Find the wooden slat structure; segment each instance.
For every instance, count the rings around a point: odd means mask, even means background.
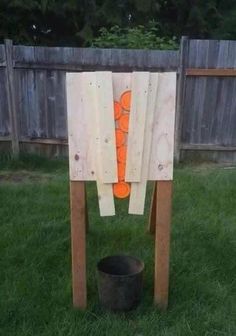
[[[67,155],[67,149],[64,144],[67,140],[67,124],[65,90],[65,73],[96,70],[109,70],[119,72],[142,71],[160,72],[165,71],[178,71],[177,109],[176,118],[175,145],[175,161],[198,157],[207,160],[236,162],[236,151],[227,149],[236,147],[236,141],[234,129],[236,99],[234,93],[236,87],[235,80],[236,65],[235,61],[236,41],[200,40],[190,40],[186,37],[182,37],[179,51],[136,50],[114,49],[45,47],[14,46],[10,49],[12,62],[13,82],[11,91],[15,94],[9,99],[9,67],[6,60],[6,45],[0,45],[0,136],[2,147],[11,149],[10,142],[18,143],[21,150],[34,151],[48,155]],[[18,141],[15,141],[11,135],[11,116],[10,111],[14,105],[16,106]],[[208,145],[216,150],[203,150]],[[216,149],[224,146],[225,151]]]
[[[84,308],[86,304],[86,282],[85,241],[81,244],[80,239],[85,239],[86,217],[85,181],[92,180],[97,182],[98,199],[101,216],[109,216],[115,214],[113,187],[118,182],[131,184],[131,191],[129,203],[129,214],[143,214],[144,210],[147,180],[157,181],[153,198],[150,221],[150,232],[156,232],[155,257],[154,302],[162,309],[166,309],[168,301],[169,273],[169,253],[171,209],[171,196],[173,173],[174,130],[176,91],[176,72],[162,73],[138,72],[113,74],[109,72],[95,72],[67,73],[67,92],[70,176],[71,190],[71,216],[72,250],[73,294],[74,307]],[[124,180],[118,180],[119,144],[116,150],[115,131],[120,126],[121,119],[116,120],[113,102],[118,103],[121,109],[121,115],[129,118],[129,125],[126,129],[119,128],[125,138],[121,146],[128,146],[127,157],[122,159],[126,162]],[[122,101],[124,94],[131,96],[131,104],[126,106]],[[82,203],[78,207],[77,202]]]

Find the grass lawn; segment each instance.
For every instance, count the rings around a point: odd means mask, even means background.
[[[180,167],[175,170],[171,255],[170,294],[169,310],[165,313],[161,313],[152,305],[154,245],[153,238],[146,231],[148,212],[143,216],[127,216],[127,201],[120,201],[116,203],[117,216],[113,218],[103,218],[99,217],[95,187],[94,183],[88,184],[88,195],[90,230],[87,243],[88,263],[88,309],[84,312],[73,310],[71,302],[70,243],[70,233],[67,162],[41,160],[36,158],[23,158],[19,161],[0,161],[0,331],[0,335],[29,336],[62,336],[88,335],[135,336],[153,335],[157,336],[214,335],[236,335],[236,169],[226,169],[211,167]],[[141,305],[135,310],[126,314],[114,314],[105,311],[99,307],[96,285],[96,263],[103,256],[121,252],[127,253],[142,258],[146,264],[144,296]],[[150,202],[150,187],[147,202]]]

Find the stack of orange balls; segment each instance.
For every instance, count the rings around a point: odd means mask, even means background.
[[[124,181],[125,179],[126,158],[127,150],[127,137],[129,125],[129,117],[131,98],[131,90],[125,92],[120,96],[120,101],[114,101],[114,116],[116,124],[116,128],[115,132],[116,136],[117,162],[118,176],[118,183],[113,184],[113,194],[118,198],[125,198],[129,196],[130,192],[130,184]]]

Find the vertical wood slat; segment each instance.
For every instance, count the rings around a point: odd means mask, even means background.
[[[159,73],[156,106],[156,111],[154,115],[154,119],[151,146],[151,150],[149,166],[149,180],[173,180],[173,168],[174,146],[174,126],[175,116],[176,94],[176,73],[168,72],[170,73]]]
[[[159,308],[163,310],[167,308],[168,304],[169,280],[169,270],[170,236],[171,218],[172,196],[172,181],[157,181],[156,200],[156,221],[155,244],[155,265],[154,288],[154,302]]]
[[[180,153],[181,133],[182,129],[183,113],[183,98],[184,94],[183,92],[184,88],[185,74],[185,65],[186,59],[188,52],[188,37],[184,35],[181,39],[179,57],[179,64],[177,92],[176,103],[175,125],[175,142],[174,157],[176,162],[178,163],[180,159]]]
[[[13,155],[17,157],[19,154],[19,142],[18,125],[18,121],[16,108],[15,97],[14,77],[13,58],[13,45],[11,40],[7,39],[4,41],[5,45],[6,65],[6,76],[7,96],[9,115],[11,132],[12,150]]]
[[[126,170],[125,175],[125,181],[130,182],[140,182],[141,178],[141,169],[143,156],[144,144],[144,136],[146,119],[147,105],[150,72],[133,72],[132,76],[131,89],[132,93],[131,98],[131,105],[129,123],[128,141],[127,152]]]
[[[87,219],[86,208],[86,203],[85,182],[79,181],[70,181],[70,191],[71,213],[71,240],[72,262],[72,278],[73,300],[73,304],[75,308],[85,309],[87,304],[87,297],[86,274],[86,223]]]
[[[112,187],[112,183],[117,182],[117,174],[115,138],[114,126],[113,107],[112,77],[111,72],[95,72],[93,73],[83,73],[86,79],[87,90],[87,98],[85,108],[85,112],[90,115],[90,119],[88,122],[90,130],[90,133],[94,139],[94,155],[96,159],[96,176],[98,195],[99,207],[101,216],[111,216],[115,215],[115,207]],[[108,151],[109,155],[105,155],[103,154]],[[96,124],[95,130],[93,126],[95,122]]]
[[[131,183],[131,190],[129,202],[129,214],[137,214],[141,215],[144,213],[144,209],[146,193],[146,187],[148,179],[149,171],[149,167],[151,148],[153,129],[154,114],[156,111],[156,100],[157,94],[159,73],[150,73],[149,78],[148,95],[147,108],[145,122],[144,139],[143,148],[143,152],[141,168],[141,178],[139,183],[135,182]]]

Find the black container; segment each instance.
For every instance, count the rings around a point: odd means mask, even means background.
[[[141,298],[143,285],[143,277],[144,263],[138,259],[134,257],[122,255],[117,255],[115,256],[109,256],[102,259],[97,263],[98,277],[98,288],[100,303],[106,308],[113,311],[127,311],[136,307],[139,303]]]

